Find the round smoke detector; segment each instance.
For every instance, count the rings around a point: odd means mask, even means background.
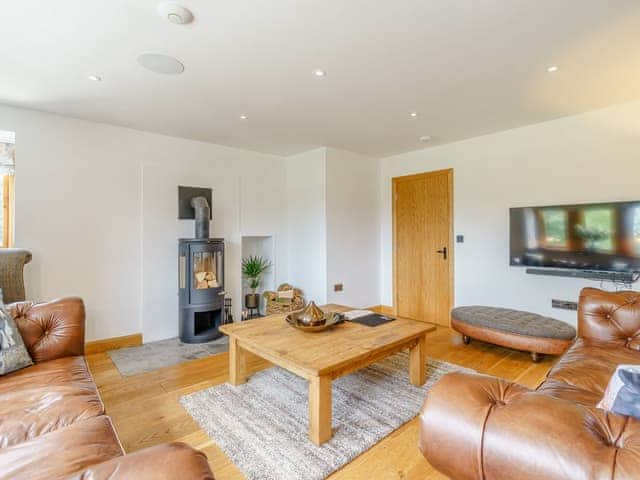
[[[159,4],[157,8],[158,14],[163,18],[174,24],[182,25],[191,23],[193,21],[194,17],[191,11],[186,8],[171,2],[164,2]]]
[[[184,72],[184,65],[177,59],[166,55],[149,53],[145,53],[138,56],[137,60],[140,65],[153,72],[161,74],[179,74]]]

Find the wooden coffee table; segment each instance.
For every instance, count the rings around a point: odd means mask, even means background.
[[[411,383],[417,386],[423,385],[426,379],[426,356],[425,352],[426,334],[436,329],[434,325],[402,318],[374,327],[370,327],[351,322],[345,322],[322,332],[314,333],[303,332],[287,324],[283,314],[220,326],[220,331],[229,336],[229,383],[236,386],[246,382],[245,363],[245,351],[250,352],[309,381],[309,437],[318,446],[332,437],[332,408],[331,381],[339,377],[354,372],[402,350],[410,349],[409,375]],[[347,311],[351,308],[337,305],[327,305],[322,309],[334,311]]]

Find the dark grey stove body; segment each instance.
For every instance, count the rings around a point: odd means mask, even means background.
[[[199,238],[195,239],[179,239],[179,335],[182,342],[189,343],[202,343],[218,338],[222,335],[218,328],[223,323],[225,290],[224,289],[224,239],[218,238]]]

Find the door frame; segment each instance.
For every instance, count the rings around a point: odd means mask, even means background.
[[[398,313],[397,269],[397,247],[396,243],[397,229],[396,219],[397,195],[397,184],[401,182],[411,180],[446,174],[447,178],[449,195],[449,216],[450,220],[449,231],[449,256],[450,260],[449,283],[449,310],[453,309],[454,301],[455,260],[454,233],[454,168],[449,168],[415,174],[393,177],[392,178],[392,240],[393,286],[393,312],[396,317]],[[448,322],[450,324],[451,319],[449,315]]]

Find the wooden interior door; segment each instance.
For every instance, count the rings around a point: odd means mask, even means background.
[[[453,303],[453,171],[449,169],[421,174],[393,178],[394,285],[394,308],[396,315],[403,317],[449,326],[450,321],[450,313]]]

